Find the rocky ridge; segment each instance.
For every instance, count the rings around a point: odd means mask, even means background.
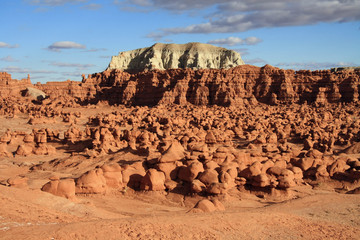
[[[201,69],[214,69],[229,68],[245,64],[241,58],[240,54],[235,51],[207,44],[198,43],[176,44],[169,44],[157,43],[150,47],[137,49],[136,50],[121,52],[117,56],[113,56],[107,70],[117,69],[127,71],[140,71],[157,69],[161,70],[182,68]]]
[[[87,96],[93,96],[89,100],[94,99],[107,101],[111,104],[140,105],[153,106],[159,104],[177,104],[181,105],[190,104],[201,106],[211,105],[228,106],[243,106],[260,102],[272,105],[302,103],[306,102],[321,104],[358,101],[359,94],[360,70],[347,70],[335,72],[328,70],[321,70],[315,71],[303,70],[297,71],[280,69],[269,65],[262,67],[243,65],[228,69],[202,69],[198,70],[186,69],[155,70],[146,72],[130,73],[119,70],[110,70],[90,75],[82,80],[82,87],[88,89],[93,87]]]
[[[321,106],[329,103],[352,102],[357,102],[359,98],[360,70],[354,69],[347,69],[342,71],[320,70],[315,71],[305,70],[298,71],[281,69],[267,65],[263,67],[259,67],[248,65],[242,65],[228,69],[203,69],[197,70],[189,69],[177,69],[145,71],[136,73],[131,73],[119,70],[107,70],[103,72],[92,74],[87,77],[83,76],[82,82],[71,81],[59,82],[49,82],[45,84],[37,84],[33,86],[43,91],[52,98],[61,97],[71,98],[81,104],[95,103],[102,101],[112,104],[123,104],[129,106],[154,106],[160,104],[173,104],[184,105],[191,104],[199,106],[217,105],[222,106],[242,106],[253,105],[260,101],[269,105],[315,103]],[[22,89],[31,86],[29,81],[14,81],[1,90],[3,97],[10,94],[14,96]]]

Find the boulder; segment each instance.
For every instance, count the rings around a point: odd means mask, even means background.
[[[159,159],[159,162],[162,163],[179,161],[185,157],[185,150],[181,144],[178,141],[174,141],[169,147],[162,155]]]
[[[79,194],[94,194],[105,193],[107,188],[106,181],[106,180],[103,174],[103,170],[101,169],[94,169],[96,170],[91,170],[87,172],[77,179],[76,180],[76,193]]]
[[[122,169],[119,164],[115,163],[113,164],[106,164],[101,167],[102,171],[103,171],[103,175],[106,181],[106,185],[111,188],[118,188],[122,187]]]
[[[203,165],[201,162],[197,161],[193,161],[189,166],[183,166],[179,168],[178,177],[180,179],[188,182],[192,182],[199,174],[200,173],[204,171]]]
[[[162,172],[155,169],[149,169],[144,176],[141,181],[140,188],[142,190],[158,191],[165,190],[165,174]]]
[[[218,172],[216,170],[210,169],[208,169],[198,175],[200,176],[197,178],[203,183],[208,186],[209,185],[212,183],[218,183],[219,181],[218,176]]]
[[[75,199],[75,183],[74,179],[66,179],[52,178],[50,182],[46,183],[41,189],[43,191],[48,192],[54,195],[67,198],[70,199]]]

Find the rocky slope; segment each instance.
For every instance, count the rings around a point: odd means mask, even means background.
[[[244,64],[239,53],[235,52],[235,51],[213,46],[208,44],[195,43],[179,44],[167,44],[157,43],[150,47],[137,49],[132,51],[120,52],[118,56],[113,56],[107,70],[117,69],[122,70],[139,71],[155,69],[161,70],[181,68],[202,69],[214,69],[229,68]]]

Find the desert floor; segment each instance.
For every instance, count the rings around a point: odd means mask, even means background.
[[[158,239],[360,239],[360,194],[345,194],[345,191],[336,191],[331,183],[323,183],[313,186],[306,184],[294,187],[284,195],[262,195],[239,191],[235,187],[219,198],[227,210],[208,213],[197,213],[189,212],[199,200],[198,196],[184,196],[177,193],[137,191],[126,189],[109,191],[105,194],[81,195],[72,200],[56,196],[39,190],[55,172],[62,177],[73,176],[87,168],[91,169],[101,161],[105,162],[120,159],[132,160],[138,157],[130,153],[121,153],[86,162],[82,158],[72,157],[70,161],[57,164],[50,164],[51,160],[69,157],[72,151],[54,145],[57,149],[56,155],[47,156],[9,157],[0,157],[0,182],[4,183],[9,178],[20,175],[26,176],[29,180],[27,186],[19,188],[0,185],[0,239]],[[15,118],[0,117],[0,134],[7,130],[31,132],[32,127],[41,128],[49,127],[63,132],[69,128],[69,124],[65,124],[60,121],[33,126],[28,124],[28,116],[19,115]],[[99,108],[88,109],[77,124],[78,128],[83,128],[89,116],[100,112]],[[43,169],[30,170],[30,167],[40,163],[44,165]],[[9,150],[15,151],[17,144],[9,145]],[[110,112],[115,109],[109,107],[101,112]],[[68,109],[68,111],[77,111],[80,109]]]

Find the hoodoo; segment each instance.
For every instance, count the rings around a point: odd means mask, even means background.
[[[187,68],[196,69],[212,69],[231,68],[239,65],[243,65],[244,63],[239,53],[235,51],[207,44],[198,43],[192,42],[193,43],[181,44],[169,44],[157,43],[150,47],[137,49],[136,50],[121,52],[117,56],[113,56],[107,70],[116,69],[134,71],[140,71],[156,69],[161,70],[181,68],[183,69]]]

